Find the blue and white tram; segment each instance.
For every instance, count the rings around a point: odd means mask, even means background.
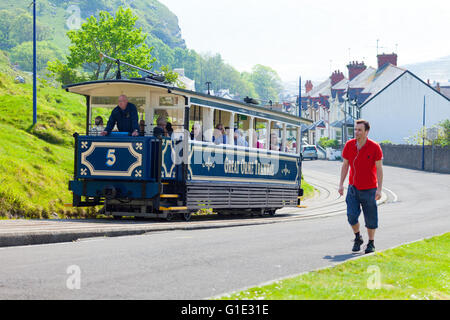
[[[301,124],[309,121],[281,111],[178,88],[146,78],[132,80],[120,79],[85,82],[63,86],[66,91],[86,96],[86,135],[74,134],[75,142],[74,180],[69,182],[69,188],[73,193],[73,207],[104,205],[106,214],[114,216],[157,217],[171,219],[178,214],[187,221],[193,212],[203,208],[210,208],[219,213],[227,214],[248,212],[274,214],[278,208],[298,206],[302,195],[300,146],[301,142]],[[140,136],[135,137],[119,132],[113,132],[107,136],[98,135],[92,125],[94,117],[104,108],[114,108],[117,104],[117,97],[124,94],[137,106],[142,131]],[[159,117],[163,117],[172,124],[173,132],[170,137],[163,136],[155,137],[153,131]],[[228,130],[219,130],[221,125]],[[103,109],[103,115],[110,114]]]

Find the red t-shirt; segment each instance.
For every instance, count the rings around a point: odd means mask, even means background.
[[[359,151],[357,149],[356,139],[352,139],[347,142],[342,153],[342,157],[348,160],[350,165],[349,184],[354,186],[359,190],[364,190],[376,188],[378,187],[377,178],[377,171],[375,162],[383,159],[383,155],[382,150],[378,143],[369,139]]]

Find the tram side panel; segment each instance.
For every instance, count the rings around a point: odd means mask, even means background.
[[[102,204],[102,199],[151,199],[160,194],[160,162],[160,141],[153,137],[109,136],[105,137],[91,136],[80,136],[76,135],[74,180],[69,182],[69,188],[73,193],[74,197],[73,206],[89,206]]]
[[[275,210],[282,207],[298,205],[298,200],[303,191],[300,187],[301,175],[301,159],[295,155],[281,154],[264,150],[248,149],[223,145],[217,146],[191,143],[187,173],[187,206],[191,209],[207,208],[220,209],[260,209]]]

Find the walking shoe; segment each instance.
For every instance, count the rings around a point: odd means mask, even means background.
[[[366,248],[365,251],[366,254],[375,252],[375,247],[373,241],[369,241],[369,243],[368,243]]]
[[[353,252],[359,252],[361,249],[360,248],[363,243],[364,242],[362,237],[358,237],[360,238],[355,238],[354,243],[354,245],[352,249]]]

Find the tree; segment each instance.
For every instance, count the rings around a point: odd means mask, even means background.
[[[433,144],[438,145],[443,147],[450,146],[450,119],[446,119],[436,125],[432,126],[438,128],[438,135],[436,141],[435,139]],[[404,139],[406,143],[415,145],[419,145],[423,143],[425,137],[425,145],[431,145],[432,141],[427,138],[427,128],[422,127],[417,133],[409,137]]]
[[[18,45],[11,49],[10,55],[10,59],[13,63],[17,63],[23,70],[28,71],[33,71],[33,44],[30,40],[29,42],[24,42]],[[38,41],[37,44],[37,69],[40,70],[44,69],[47,65],[48,61],[56,59],[61,59],[63,55],[61,50],[53,44],[47,41]]]
[[[439,123],[439,131],[438,138],[435,142],[436,144],[444,147],[445,146],[450,146],[450,120],[448,119],[445,120]]]
[[[70,53],[67,58],[69,67],[73,69],[82,66],[84,69],[89,71],[92,80],[105,79],[110,79],[116,68],[115,62],[100,58],[100,53],[122,60],[142,68],[150,70],[155,60],[151,55],[152,48],[148,47],[145,43],[146,36],[141,29],[134,27],[138,16],[134,16],[130,8],[124,9],[120,6],[114,17],[109,13],[103,10],[99,14],[99,19],[93,16],[89,17],[79,30],[71,30],[66,33],[72,43],[69,49]],[[129,76],[139,76],[136,71],[124,66],[121,70]]]
[[[54,77],[56,81],[60,82],[64,85],[74,83],[84,82],[89,80],[89,75],[80,71],[80,70],[70,68],[68,65],[62,62],[58,59],[48,62],[47,69],[50,72],[46,75],[49,77]]]
[[[32,16],[26,11],[22,9],[18,9],[13,12],[9,10],[0,10],[0,49],[7,50],[12,48],[24,42],[33,41],[33,33]],[[41,41],[50,40],[52,37],[52,29],[48,26],[38,21],[37,24],[37,41]]]
[[[266,101],[271,100],[274,102],[278,101],[280,93],[282,88],[281,84],[281,80],[279,76],[276,71],[269,67],[258,64],[253,67],[252,72],[250,79],[254,86],[256,92],[261,99]]]

